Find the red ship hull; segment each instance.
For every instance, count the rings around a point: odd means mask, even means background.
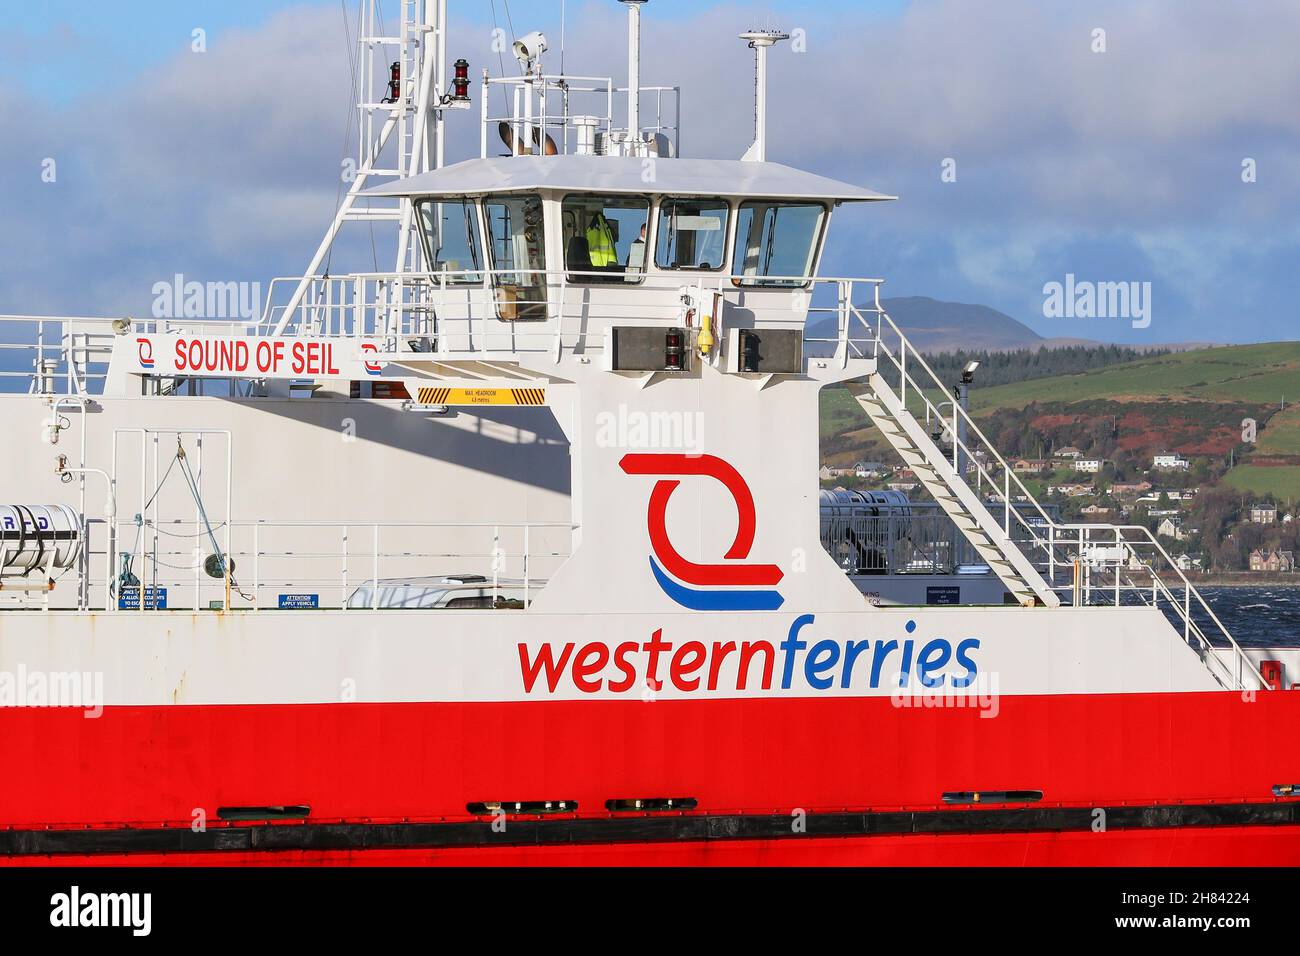
[[[0,714],[0,754],[6,766],[32,768],[0,790],[0,820],[10,862],[105,863],[616,864],[1073,865],[1279,865],[1300,863],[1300,826],[1291,823],[1292,800],[1273,796],[1273,787],[1300,781],[1300,694],[1172,693],[1168,694],[1000,697],[995,718],[976,709],[899,707],[888,698],[859,698],[220,706],[109,707],[95,720],[75,710],[16,708]],[[237,833],[251,824],[220,821],[218,809],[287,806],[310,807],[302,821],[272,823],[279,847],[157,852],[135,835],[190,834],[200,814],[210,834]],[[662,824],[711,818],[794,821],[802,810],[812,823],[803,831],[751,840],[742,830],[701,840]],[[576,803],[577,811],[547,818],[505,818],[526,845],[487,833],[489,818],[469,814],[469,804],[549,800]],[[1024,807],[973,808],[945,805],[944,793],[1041,790],[1042,799]],[[816,821],[832,815],[901,821],[921,831],[817,834]],[[348,844],[371,827],[427,823],[420,846]],[[606,801],[668,797],[697,801],[693,812],[666,814],[610,813]],[[1237,808],[1218,827],[1168,811],[1188,805]],[[536,828],[565,826],[581,821],[581,835],[537,844]],[[333,826],[309,845],[292,846],[296,829]],[[438,824],[460,824],[459,845],[440,846]],[[1167,815],[1138,821],[1122,814],[1144,806]],[[485,831],[478,845],[464,845],[466,824]],[[630,838],[628,820],[659,825]],[[609,840],[601,836],[603,822],[621,826]]]

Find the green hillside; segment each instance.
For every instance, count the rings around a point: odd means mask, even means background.
[[[1048,485],[1076,481],[1096,484],[1075,497],[1054,499],[1066,520],[1090,521],[1088,504],[1120,510],[1124,521],[1157,527],[1149,502],[1113,490],[1114,483],[1144,480],[1170,495],[1159,507],[1177,509],[1189,532],[1168,544],[1176,552],[1194,555],[1215,571],[1246,571],[1249,551],[1258,548],[1300,551],[1295,522],[1266,526],[1251,523],[1251,505],[1270,498],[1288,512],[1300,511],[1300,342],[1284,342],[1160,354],[1100,365],[1083,374],[1055,374],[997,386],[982,386],[977,373],[971,408],[981,430],[1008,460],[1043,458],[1068,445],[1104,462],[1099,475],[1075,476],[1059,465],[1052,474],[1024,478],[1032,494],[1042,500]],[[897,463],[897,458],[843,386],[822,392],[821,459],[830,468],[845,468],[862,459]],[[827,477],[826,486],[880,487],[892,478]],[[1184,471],[1153,469],[1154,455],[1180,453],[1190,462]],[[944,380],[960,374],[959,358],[943,356]],[[1198,488],[1191,503],[1177,501],[1173,491]],[[1242,424],[1253,419],[1259,428],[1254,442]],[[936,402],[950,400],[950,394],[936,389],[930,397]],[[1036,370],[1028,363],[1011,369],[1029,375]],[[920,404],[911,390],[908,404],[918,413]]]
[[[862,428],[869,424],[867,417],[859,404],[844,387],[831,387],[823,389],[820,393],[820,414],[819,418],[820,434],[823,443],[828,439],[846,432]]]
[[[1270,495],[1287,505],[1294,505],[1300,501],[1300,466],[1266,467],[1247,463],[1231,470],[1222,478],[1222,483],[1234,489],[1257,496],[1265,496]]]
[[[1092,373],[1032,380],[985,389],[976,388],[972,394],[973,408],[978,415],[1000,408],[1020,408],[1032,402],[1070,402],[1101,399],[1119,402],[1186,401],[1274,404],[1300,400],[1300,341],[1214,348],[1166,355],[1121,364]],[[1300,441],[1291,444],[1290,454],[1300,453]]]
[[[1288,399],[1288,407],[1271,418],[1266,429],[1260,432],[1258,438],[1258,450],[1261,455],[1300,455],[1300,401],[1293,405],[1289,403],[1293,400]]]
[[[981,389],[978,382],[972,393],[972,412],[1004,454],[1038,456],[1053,448],[1072,443],[1102,457],[1122,457],[1133,467],[1164,451],[1178,451],[1208,463],[1211,472],[1200,480],[1256,496],[1272,495],[1285,502],[1300,501],[1300,341],[1206,349],[1148,357],[1113,365],[1084,374],[1058,375]],[[862,459],[893,460],[893,454],[845,388],[830,388],[822,392],[821,441],[823,463],[844,467]],[[1241,438],[1241,421],[1249,417],[1259,422],[1258,442],[1253,448]],[[936,403],[949,397],[936,391],[931,397]],[[920,403],[912,396],[913,412],[921,413]],[[1236,466],[1227,471],[1230,451]]]

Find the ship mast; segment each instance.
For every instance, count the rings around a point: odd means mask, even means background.
[[[769,49],[777,43],[790,38],[790,34],[775,30],[753,30],[740,34],[739,38],[747,41],[747,45],[755,51],[755,140],[743,158],[747,161],[764,162],[766,157],[767,71],[767,54]]]
[[[628,103],[627,107],[628,127],[628,143],[630,148],[639,152],[640,136],[640,120],[639,111],[640,89],[640,28],[641,6],[647,0],[620,0],[628,9]]]
[[[274,328],[274,334],[282,334],[296,311],[305,303],[310,306],[315,283],[321,278],[320,270],[344,225],[350,222],[389,222],[397,225],[396,273],[421,270],[424,261],[420,243],[413,240],[413,204],[407,199],[388,201],[369,198],[363,206],[357,199],[376,177],[406,178],[442,166],[444,158],[444,109],[468,107],[468,100],[446,90],[447,65],[446,42],[447,0],[400,0],[400,22],[395,34],[386,34],[378,0],[361,0],[357,68],[360,72],[353,78],[357,101],[358,120],[357,155],[343,173],[350,185],[304,274]],[[388,60],[395,46],[397,58]]]

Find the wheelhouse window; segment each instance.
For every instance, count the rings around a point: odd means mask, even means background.
[[[620,195],[575,195],[564,198],[561,208],[562,235],[565,246],[565,262],[569,283],[617,283],[642,281],[645,269],[650,202],[648,197]]]
[[[428,271],[442,276],[448,284],[482,284],[482,257],[477,205],[471,200],[444,200],[420,200],[416,205]]]
[[[718,271],[724,266],[726,237],[730,208],[726,201],[719,199],[688,200],[666,199],[661,203],[656,236],[656,264],[660,269],[675,270]]]
[[[538,195],[491,196],[482,201],[487,231],[493,283],[499,319],[509,321],[538,321],[547,319],[545,234],[542,201]]]
[[[735,283],[744,286],[793,287],[805,285],[804,278],[811,275],[826,210],[821,204],[771,201],[744,202],[739,208],[733,270],[736,276]]]

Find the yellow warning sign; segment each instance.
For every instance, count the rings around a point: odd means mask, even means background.
[[[540,406],[545,404],[545,390],[541,388],[475,388],[423,387],[418,389],[418,400],[421,405],[511,405]]]

